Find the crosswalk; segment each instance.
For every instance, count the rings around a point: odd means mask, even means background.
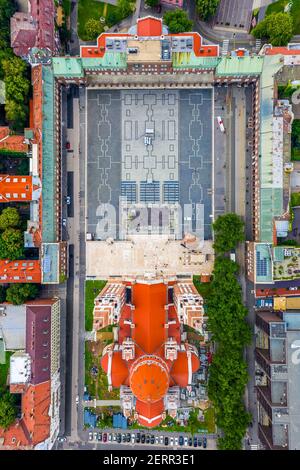
[[[258,52],[260,51],[261,47],[261,39],[256,39],[255,46],[255,51]]]
[[[228,39],[224,39],[223,41],[222,48],[222,55],[225,56],[227,55],[228,51],[229,44],[229,40]]]

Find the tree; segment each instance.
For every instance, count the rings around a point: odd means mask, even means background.
[[[0,236],[0,259],[6,259],[13,260],[18,259],[23,257],[24,251],[24,242],[23,233],[18,229],[11,228],[7,228]]]
[[[193,21],[189,20],[187,13],[183,10],[179,9],[174,9],[176,10],[171,10],[165,13],[163,19],[164,23],[168,26],[170,33],[180,33],[184,32],[191,31],[193,25]]]
[[[7,391],[6,390],[0,392],[0,428],[2,428],[7,429],[14,422],[16,417],[17,411],[15,403],[15,397]]]
[[[127,17],[128,16],[132,13],[132,6],[130,1],[128,0],[118,0],[117,3],[117,7],[119,10],[122,17],[122,19]]]
[[[17,209],[13,207],[8,207],[4,209],[0,215],[0,230],[4,230],[10,227],[18,227],[20,224],[20,217],[19,213]]]
[[[196,0],[197,10],[199,15],[201,19],[206,20],[210,18],[211,16],[215,15],[217,8],[220,2],[220,0]]]
[[[224,253],[234,249],[238,242],[242,242],[244,239],[244,223],[239,216],[233,213],[229,213],[222,216],[219,216],[215,222],[214,221],[213,228],[215,237],[214,244],[214,248],[217,253]]]
[[[145,2],[148,6],[153,7],[159,6],[158,5],[160,1],[161,0],[145,0]]]
[[[267,16],[261,21],[258,24],[252,31],[253,36],[257,38],[265,38],[274,46],[285,46],[289,42],[293,35],[293,19],[289,13],[273,13]]]
[[[37,285],[33,284],[19,284],[15,283],[17,284],[11,284],[7,290],[6,293],[6,298],[7,302],[10,302],[15,305],[21,305],[27,300],[36,298],[36,297],[38,293],[38,289]]]
[[[85,28],[86,36],[87,40],[93,40],[97,38],[101,33],[103,30],[102,26],[98,20],[91,18],[85,23]]]

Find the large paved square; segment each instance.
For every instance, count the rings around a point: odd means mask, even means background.
[[[191,219],[195,231],[196,204],[200,205],[197,214],[204,217],[201,225],[205,240],[211,238],[212,190],[212,89],[184,90],[94,90],[87,89],[87,231],[95,234],[95,238],[103,239],[103,225],[107,231],[105,235],[119,238],[119,201],[125,199],[129,204],[161,207],[163,206],[190,205],[188,212],[183,212],[182,221]],[[108,203],[116,208],[116,219],[111,217],[110,229],[100,220],[104,214],[103,205]]]

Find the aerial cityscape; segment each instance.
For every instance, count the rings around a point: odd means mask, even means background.
[[[0,450],[96,450],[113,454],[139,451],[180,453],[213,450],[226,451],[300,450],[300,0],[0,0]]]

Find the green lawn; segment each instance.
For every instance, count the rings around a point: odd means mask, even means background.
[[[291,207],[300,206],[300,193],[292,193],[291,196]]]
[[[106,284],[106,281],[100,280],[93,281],[91,280],[87,280],[85,284],[85,327],[86,331],[92,331],[93,321],[93,316],[94,300],[95,298],[103,288]]]
[[[292,9],[291,7],[290,14],[291,14],[293,18],[294,30],[294,34],[300,34],[300,0],[293,0]],[[284,12],[284,7],[288,4],[290,0],[280,0],[276,2],[271,4],[267,7],[266,14],[267,15],[274,13]]]
[[[5,354],[5,364],[0,364],[0,388],[2,388],[6,386],[8,372],[9,370],[10,360],[10,356],[14,353],[6,351]]]
[[[85,344],[85,384],[87,387],[88,392],[91,397],[94,398],[106,400],[115,400],[119,399],[120,395],[119,389],[113,389],[110,393],[108,390],[108,384],[107,377],[100,364],[101,360],[101,356],[95,356],[90,349],[91,344],[87,341]],[[97,366],[98,370],[98,375],[94,378],[90,373],[92,366]]]
[[[279,0],[278,2],[272,3],[267,7],[266,14],[267,15],[274,13],[284,12],[284,8],[289,2],[289,0]]]
[[[87,40],[85,32],[85,25],[87,21],[92,18],[98,20],[102,17],[102,16],[106,18],[110,15],[116,15],[117,21],[115,22],[121,21],[121,18],[118,17],[118,8],[115,6],[107,3],[101,2],[94,0],[79,0],[78,7],[78,34],[81,40]],[[108,26],[112,26],[112,24],[108,24]]]
[[[194,276],[193,277],[193,282],[196,288],[200,295],[205,299],[210,295],[211,291],[211,283],[201,283],[200,278],[201,277],[196,275]]]

